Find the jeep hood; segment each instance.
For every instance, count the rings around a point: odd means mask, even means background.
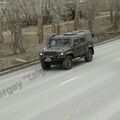
[[[69,47],[53,47],[49,48],[44,48],[43,52],[50,52],[48,51],[52,52],[50,51],[56,52],[54,51],[59,52],[63,52],[71,48]]]

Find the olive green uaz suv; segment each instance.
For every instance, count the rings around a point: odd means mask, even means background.
[[[93,58],[94,52],[93,37],[91,32],[87,30],[85,30],[85,31],[69,33],[67,33],[63,35],[56,36],[54,35],[48,38],[47,45],[47,47],[40,52],[40,59],[41,65],[43,69],[50,69],[51,65],[56,65],[60,64],[62,65],[64,69],[68,70],[72,68],[73,64],[73,59],[78,58],[84,58],[86,62],[91,62]]]

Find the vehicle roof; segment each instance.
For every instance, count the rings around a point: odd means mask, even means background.
[[[66,33],[63,35],[54,36],[54,38],[69,38],[69,39],[77,37],[84,37],[85,35],[90,33],[90,31],[88,30],[84,30],[84,31],[70,32]]]

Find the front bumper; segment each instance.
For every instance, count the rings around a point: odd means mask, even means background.
[[[40,56],[40,61],[43,62],[49,63],[54,65],[61,64],[63,62],[64,58],[64,57],[59,56],[57,57],[53,57],[49,56],[45,57],[44,56]]]

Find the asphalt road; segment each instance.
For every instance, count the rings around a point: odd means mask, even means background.
[[[2,77],[0,79],[0,120],[120,120],[120,39],[106,44],[95,47],[95,54],[93,62],[89,63],[85,63],[84,61],[77,61],[74,66],[72,70],[67,71],[63,70],[59,67],[54,67],[49,71],[42,71],[42,70],[39,64],[32,67],[21,70]]]

